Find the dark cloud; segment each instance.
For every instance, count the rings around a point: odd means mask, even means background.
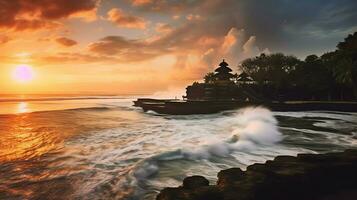
[[[0,28],[14,29],[18,31],[27,30],[34,30],[42,28],[52,28],[58,26],[59,24],[53,20],[63,19],[82,12],[87,12],[93,10],[95,10],[98,0],[55,0],[0,0]]]
[[[190,34],[200,33],[199,28],[204,28],[207,34],[221,36],[227,32],[230,28],[234,27],[245,30],[247,34],[256,36],[256,42],[261,46],[267,47],[274,51],[283,51],[289,53],[295,53],[301,55],[308,52],[314,52],[319,53],[329,49],[333,50],[337,42],[343,39],[347,34],[357,30],[357,1],[353,0],[317,0],[311,1],[281,0],[202,0],[198,1],[190,0],[185,1],[165,0],[132,0],[132,3],[146,12],[159,12],[170,14],[174,11],[179,12],[189,18],[189,16],[200,16],[207,20],[201,20],[200,24],[196,27],[191,26],[185,33],[188,37],[195,37]],[[179,30],[175,32],[179,35]],[[215,27],[213,31],[211,27]],[[178,28],[182,30],[186,28]],[[175,40],[181,39],[171,38]]]
[[[195,54],[201,55],[204,62],[217,62],[218,57],[225,57],[232,62],[232,65],[237,65],[240,60],[264,52],[276,52],[281,51],[285,53],[301,55],[311,52],[318,53],[322,51],[332,50],[338,41],[342,39],[350,31],[357,26],[357,13],[352,11],[357,10],[357,2],[350,0],[335,1],[331,0],[300,1],[284,0],[268,0],[264,1],[252,0],[230,0],[172,1],[139,0],[132,1],[133,5],[149,12],[153,10],[167,14],[169,9],[164,9],[171,5],[179,9],[175,10],[182,13],[181,24],[175,27],[169,24],[160,23],[155,26],[159,34],[149,38],[138,40],[133,40],[120,36],[109,36],[89,45],[89,50],[93,53],[109,56],[114,56],[123,61],[139,61],[152,58],[169,53],[176,55],[184,61],[189,59],[182,54]]]
[[[322,45],[331,44],[336,44],[337,40],[345,37],[346,32],[351,31],[350,29],[357,26],[357,13],[354,11],[357,10],[357,2],[352,0],[341,0],[343,1],[329,0],[301,1],[283,0],[270,0],[264,1],[251,0],[247,1],[235,1],[235,6],[230,7],[228,11],[236,22],[249,33],[257,36],[258,41],[262,46],[266,46],[277,51],[288,51],[293,52],[300,49],[305,50],[312,47],[315,50]]]
[[[64,37],[60,37],[55,40],[55,41],[60,44],[67,47],[73,46],[77,44],[77,42],[71,39]]]
[[[161,34],[144,40],[130,40],[120,36],[109,36],[102,39],[89,45],[89,51],[105,55],[113,55],[124,58],[128,61],[135,61],[135,59],[143,60],[152,58],[169,53],[176,55],[179,57],[186,57],[182,55],[195,54],[201,54],[202,56],[210,49],[214,49],[215,55],[224,56],[225,52],[227,57],[233,57],[234,52],[239,52],[243,55],[236,55],[237,59],[231,59],[235,62],[247,55],[252,55],[254,54],[247,51],[252,51],[253,47],[247,46],[251,43],[254,47],[254,52],[261,52],[255,47],[256,39],[255,37],[251,38],[246,34],[240,36],[234,35],[230,36],[237,40],[241,40],[241,42],[230,41],[232,46],[224,48],[222,46],[225,42],[225,36],[232,34],[238,31],[233,20],[226,21],[223,23],[221,17],[208,17],[197,20],[187,20],[178,27],[174,27],[168,24],[160,23],[156,25],[157,31]],[[253,42],[245,44],[249,39]],[[243,50],[244,45],[246,45],[247,50]]]
[[[184,38],[184,33],[186,29],[183,27],[167,33],[163,34],[158,37],[150,38],[147,40],[129,40],[124,37],[120,36],[108,36],[100,40],[89,45],[89,50],[92,52],[105,55],[115,55],[124,58],[128,61],[135,61],[135,59],[143,60],[152,58],[166,53],[179,51],[177,50],[182,49],[189,49],[187,45],[191,46],[193,40],[194,40],[200,37],[196,34],[191,34],[192,38],[185,36]]]

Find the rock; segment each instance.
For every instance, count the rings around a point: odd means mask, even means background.
[[[278,156],[272,161],[268,161],[264,164],[254,164],[249,166],[245,172],[238,168],[234,168],[223,170],[218,173],[218,178],[217,185],[209,185],[208,180],[201,176],[195,176],[186,178],[183,183],[183,187],[173,188],[167,188],[161,191],[156,200],[214,200],[268,200],[272,199],[277,200],[301,200],[305,199],[314,200],[337,200],[341,199],[348,200],[357,200],[357,150],[346,150],[345,152],[320,154],[300,154],[296,157],[288,156]]]
[[[217,187],[213,186],[209,186],[205,187],[202,187],[195,190],[190,194],[192,194],[192,198],[190,199],[201,200],[216,200],[223,199],[223,195],[219,189]]]
[[[192,176],[185,178],[183,181],[183,188],[186,189],[193,189],[201,187],[208,186],[209,184],[209,182],[205,177],[201,176]]]
[[[223,170],[218,173],[218,178],[217,185],[222,187],[226,185],[234,184],[234,183],[239,181],[240,180],[241,180],[244,175],[244,172],[239,168],[231,168],[229,169]]]
[[[156,198],[158,200],[174,200],[172,199],[179,200],[185,200],[192,199],[192,198],[189,193],[186,193],[182,187],[177,187],[179,188],[166,188],[162,190]]]

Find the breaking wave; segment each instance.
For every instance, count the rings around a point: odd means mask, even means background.
[[[132,169],[127,178],[132,180],[130,182],[137,187],[136,194],[135,196],[140,196],[142,192],[140,186],[152,176],[156,174],[160,170],[160,166],[163,162],[175,160],[199,160],[206,159],[208,160],[214,157],[225,157],[229,156],[236,151],[248,151],[263,145],[273,145],[282,140],[282,135],[279,131],[278,127],[278,123],[271,111],[262,107],[249,107],[238,111],[235,117],[235,126],[232,132],[228,133],[227,138],[224,140],[217,141],[217,138],[207,138],[207,142],[193,149],[184,148],[169,152],[166,152],[146,159],[139,163]]]

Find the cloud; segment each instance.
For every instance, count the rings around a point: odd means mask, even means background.
[[[188,1],[163,1],[157,0],[137,1],[131,0],[132,4],[141,12],[160,12],[172,16],[183,16],[174,22],[175,26],[164,23],[157,23],[154,27],[156,31],[155,35],[135,40],[120,36],[108,36],[90,44],[88,48],[90,52],[96,55],[110,56],[115,57],[119,61],[134,62],[153,59],[157,57],[169,54],[175,57],[176,61],[173,74],[178,74],[174,78],[191,79],[198,79],[215,66],[224,58],[235,68],[245,58],[256,56],[263,52],[272,52],[283,51],[288,53],[302,46],[313,48],[315,44],[326,40],[315,30],[327,30],[331,28],[338,31],[353,26],[351,20],[356,16],[347,5],[356,9],[355,3],[349,0],[343,0],[347,6],[342,6],[333,1],[328,0],[324,1],[318,0],[310,3],[281,0],[274,1],[270,0],[262,2],[255,0],[246,0],[238,1],[232,0],[220,1],[216,0]],[[118,13],[120,19],[122,15],[127,16],[128,14]],[[302,11],[306,11],[306,15],[301,15]],[[185,20],[188,15],[191,20]],[[333,19],[332,15],[339,15]],[[331,36],[326,39],[331,40]],[[344,13],[341,11],[349,11]],[[313,32],[317,35],[311,34]]]
[[[36,0],[32,1],[24,0],[4,0],[0,2],[0,28],[12,29],[16,31],[44,29],[55,28],[61,24],[55,20],[63,19],[71,17],[86,17],[84,16],[80,16],[80,13],[86,13],[95,10],[97,5],[99,1],[97,0],[58,0],[54,1],[44,0]]]
[[[114,57],[101,55],[99,56],[86,53],[77,53],[65,52],[61,52],[53,55],[42,55],[34,56],[34,59],[41,63],[52,64],[64,64],[68,63],[72,64],[74,63],[78,64],[99,63],[113,63],[118,62],[118,59]]]
[[[125,62],[137,62],[154,58],[158,56],[163,55],[168,51],[162,48],[155,48],[152,44],[147,42],[143,40],[130,40],[120,36],[108,36],[103,38],[97,42],[91,43],[88,47],[89,51],[101,55],[112,56],[116,56],[118,60]]]
[[[79,18],[85,21],[86,22],[92,22],[98,19],[97,13],[98,11],[98,9],[96,8],[91,10],[86,11],[78,12],[70,15],[70,18]]]
[[[189,55],[193,55],[212,61],[211,63],[206,63],[206,66],[217,63],[212,63],[213,61],[218,62],[223,57],[237,65],[239,61],[250,56],[254,56],[261,52],[256,43],[256,36],[247,37],[244,31],[233,27],[229,28],[226,32],[224,29],[216,29],[220,26],[214,21],[206,22],[202,23],[202,21],[188,21],[180,27],[173,29],[166,24],[157,24],[156,27],[161,34],[158,36],[140,40],[134,40],[119,36],[108,36],[100,40],[89,45],[89,50],[94,53],[121,57],[128,61],[135,62],[137,58],[139,61],[154,58],[161,55],[170,54],[178,56]],[[208,58],[209,55],[214,56],[214,58]],[[211,53],[208,55],[208,49]]]
[[[169,55],[173,55],[177,62],[173,65],[172,70],[168,75],[173,80],[186,83],[193,80],[198,80],[202,78],[204,74],[210,71],[224,58],[230,63],[233,69],[237,69],[238,63],[242,60],[246,58],[258,55],[263,52],[257,45],[255,36],[247,36],[244,30],[233,27],[222,36],[213,37],[213,32],[211,36],[208,35],[202,36],[202,32],[190,31],[183,29],[175,30],[163,35],[155,40],[130,40],[120,36],[109,36],[89,45],[89,50],[93,53],[106,56],[111,56],[117,58],[117,61],[132,62],[136,62],[153,59],[159,56]],[[182,30],[186,30],[186,33],[192,37],[185,37],[185,34],[181,34]],[[170,40],[174,38],[177,40]]]
[[[150,4],[154,1],[152,0],[132,0],[132,5],[137,6],[141,6]]]
[[[190,14],[186,16],[186,19],[190,21],[195,20],[200,20],[203,18],[198,14]]]
[[[157,23],[155,29],[158,33],[167,33],[173,30],[173,27],[171,25],[163,23]]]
[[[306,53],[306,49],[312,52],[321,53],[334,48],[336,43],[341,40],[348,34],[356,30],[357,26],[357,1],[353,0],[340,0],[342,1],[330,0],[300,1],[286,0],[267,0],[263,1],[259,0],[190,0],[174,1],[152,0],[142,4],[136,4],[136,7],[146,12],[159,13],[163,14],[187,16],[191,13],[203,17],[202,24],[209,23],[217,29],[216,34],[221,30],[225,32],[232,27],[245,30],[248,35],[253,35],[257,38],[256,43],[260,46],[264,46],[275,52],[283,51],[287,53],[300,55]],[[210,28],[204,25],[198,25],[202,28]],[[194,19],[193,15],[188,18]],[[131,0],[132,4],[136,1]]]
[[[108,16],[108,20],[116,24],[117,26],[122,27],[128,28],[145,29],[146,27],[147,22],[142,18],[123,12],[122,10],[117,8],[114,8],[107,12]]]
[[[221,54],[218,54],[223,57],[224,57],[235,65],[236,65],[241,61],[247,58],[256,56],[262,53],[263,51],[257,46],[256,37],[257,36],[247,36],[247,35],[244,29],[231,28],[227,34],[224,38],[224,41],[220,49]]]
[[[218,38],[224,34],[220,34],[221,30],[218,30],[212,27],[215,25],[213,23],[211,28],[210,26],[209,28],[208,23],[201,23],[201,21],[188,21],[181,26],[175,28],[167,34],[162,34],[150,43],[150,46],[154,48],[159,48],[168,50],[173,51],[180,51],[184,52],[195,51],[199,49],[201,50],[209,47],[213,43],[205,42],[205,40]]]
[[[114,55],[123,53],[128,50],[138,48],[144,44],[137,40],[129,40],[123,37],[119,36],[108,36],[106,37],[101,39],[97,42],[91,43],[89,46],[89,50],[96,53],[101,54],[110,55]]]
[[[193,80],[202,79],[203,75],[210,71],[212,71],[218,64],[223,59],[227,60],[233,70],[239,70],[238,65],[241,61],[247,58],[256,56],[264,52],[267,52],[267,48],[262,50],[257,45],[255,36],[248,36],[243,29],[239,29],[232,27],[227,33],[226,35],[221,38],[221,43],[217,43],[208,49],[204,52],[200,54],[196,54],[196,58],[194,62],[191,61],[195,59],[193,59],[185,64],[182,58],[181,59],[180,65],[187,69],[181,70],[181,73],[176,72],[176,74],[181,74],[181,76],[192,79]]]
[[[168,13],[177,12],[181,12],[191,7],[193,8],[208,0],[129,0],[133,6],[137,7],[145,11],[152,11],[156,12],[158,11]]]
[[[60,37],[55,40],[55,41],[60,44],[64,46],[69,47],[73,46],[77,44],[77,42],[71,39],[64,37]]]
[[[4,35],[0,35],[0,45],[6,44],[7,43],[13,39],[8,36]]]

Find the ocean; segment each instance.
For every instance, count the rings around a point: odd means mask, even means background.
[[[132,106],[133,98],[113,96],[104,96],[67,97],[36,97],[25,100],[21,98],[0,98],[0,199],[142,199],[153,200],[161,188],[180,186],[184,177],[192,175],[203,175],[213,183],[217,180],[216,175],[220,170],[235,167],[245,168],[252,163],[262,163],[279,155],[296,155],[300,153],[323,153],[357,147],[357,113],[320,111],[316,112],[273,112],[261,107],[253,107],[206,115],[191,115],[183,116],[161,115],[151,111],[144,112],[139,108]]]

